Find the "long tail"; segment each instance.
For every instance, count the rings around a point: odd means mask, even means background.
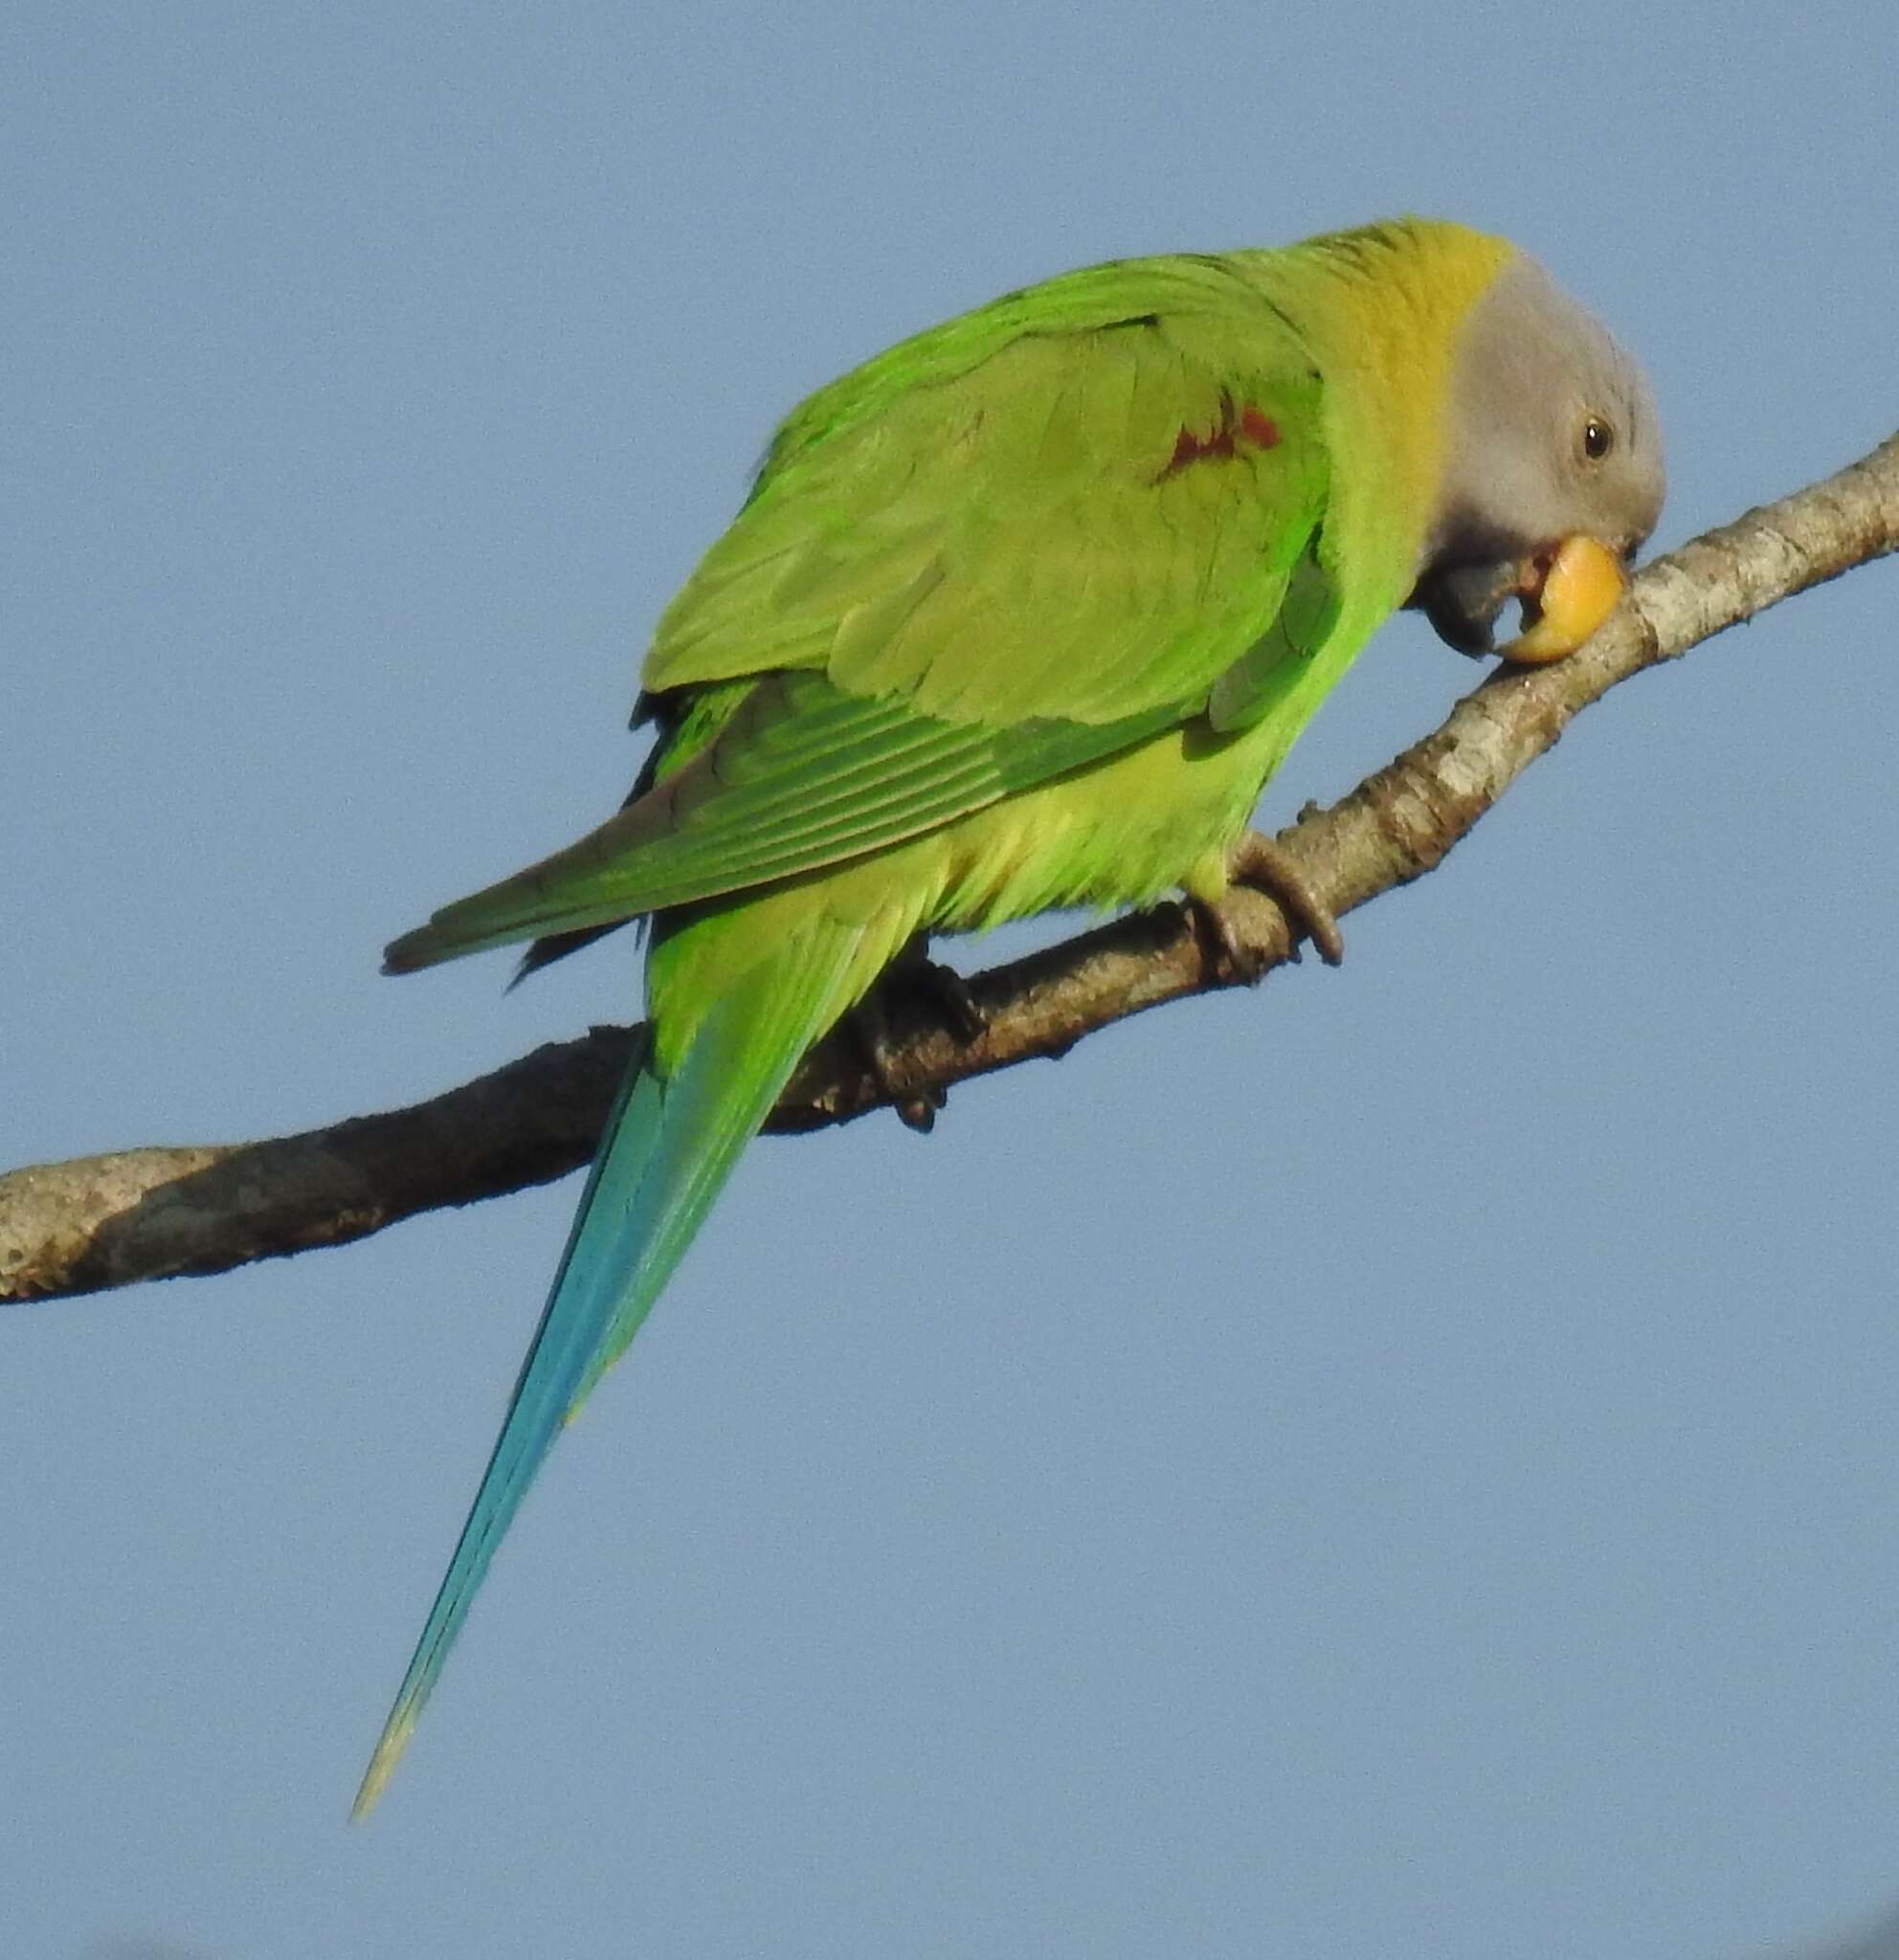
[[[373,1808],[404,1750],[497,1548],[561,1427],[631,1340],[806,1048],[850,1005],[859,986],[865,931],[817,918],[748,970],[705,1013],[674,1068],[661,1076],[649,1049],[632,1066],[603,1135],[542,1320],[520,1374],[503,1428],[454,1554],[356,1798],[351,1815],[360,1820]]]

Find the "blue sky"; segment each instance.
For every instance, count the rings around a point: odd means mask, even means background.
[[[550,1463],[382,1812],[350,1831],[345,1810],[478,1476],[564,1232],[572,1182],[243,1274],[0,1314],[0,1746],[12,1792],[0,1949],[93,1960],[627,1953],[1739,1956],[1856,1921],[1899,1894],[1899,1381],[1892,566],[1799,600],[1592,710],[1438,875],[1348,921],[1348,965],[1166,1012],[957,1096],[927,1143],[886,1119],[755,1150],[636,1349]],[[1055,7],[14,7],[0,33],[0,658],[8,708],[0,806],[11,943],[0,982],[0,1165],[133,1144],[268,1135],[416,1098],[637,1004],[634,948],[614,943],[505,997],[503,960],[383,981],[383,940],[610,810],[638,756],[623,725],[646,630],[734,504],[773,420],[802,393],[906,331],[1039,276],[1105,256],[1273,241],[1407,208],[1502,229],[1546,258],[1648,362],[1671,439],[1666,544],[1842,464],[1893,426],[1898,43],[1869,7],[1833,20],[1636,8]],[[1270,819],[1337,793],[1435,721],[1474,672],[1411,620],[1382,634],[1269,791]]]

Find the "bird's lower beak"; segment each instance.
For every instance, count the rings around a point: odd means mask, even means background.
[[[1622,566],[1613,550],[1591,535],[1575,534],[1554,549],[1529,557],[1452,566],[1428,573],[1410,601],[1424,610],[1436,633],[1451,646],[1476,657],[1494,652],[1507,661],[1522,664],[1546,664],[1575,651],[1606,619],[1625,587]],[[1512,598],[1521,601],[1524,631],[1500,648],[1493,641],[1496,620]]]
[[[1515,664],[1544,664],[1562,658],[1579,648],[1609,616],[1627,585],[1621,563],[1613,551],[1591,535],[1576,534],[1565,541],[1533,584],[1523,591],[1523,633],[1497,650],[1503,660]]]

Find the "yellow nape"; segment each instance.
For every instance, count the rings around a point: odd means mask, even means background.
[[[1615,553],[1591,535],[1576,534],[1564,542],[1544,580],[1537,601],[1538,617],[1523,634],[1497,650],[1505,662],[1532,665],[1553,662],[1576,651],[1607,619],[1626,587],[1622,566]]]

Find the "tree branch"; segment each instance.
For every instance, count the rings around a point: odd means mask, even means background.
[[[419,1211],[483,1198],[565,1174],[589,1157],[631,1049],[633,1030],[597,1027],[582,1039],[550,1046],[421,1104],[259,1144],[137,1149],[21,1169],[0,1177],[0,1301],[76,1295],[154,1278],[219,1271],[252,1260],[361,1237]],[[1899,547],[1899,434],[1838,475],[1694,540],[1644,568],[1616,617],[1580,653],[1553,666],[1495,673],[1458,704],[1443,724],[1328,811],[1309,809],[1278,840],[1321,897],[1340,915],[1432,869],[1578,712],[1617,684],[1809,587]],[[1295,955],[1287,922],[1268,899],[1236,888],[1218,909],[1244,970],[1239,972],[1177,905],[1123,918],[1044,951],[974,975],[968,985],[988,1028],[968,1043],[905,1000],[895,1005],[881,1080],[848,1039],[835,1036],[813,1052],[790,1084],[769,1126],[798,1131],[841,1122],[1035,1057],[1060,1056],[1085,1034],[1169,999],[1257,978]]]

